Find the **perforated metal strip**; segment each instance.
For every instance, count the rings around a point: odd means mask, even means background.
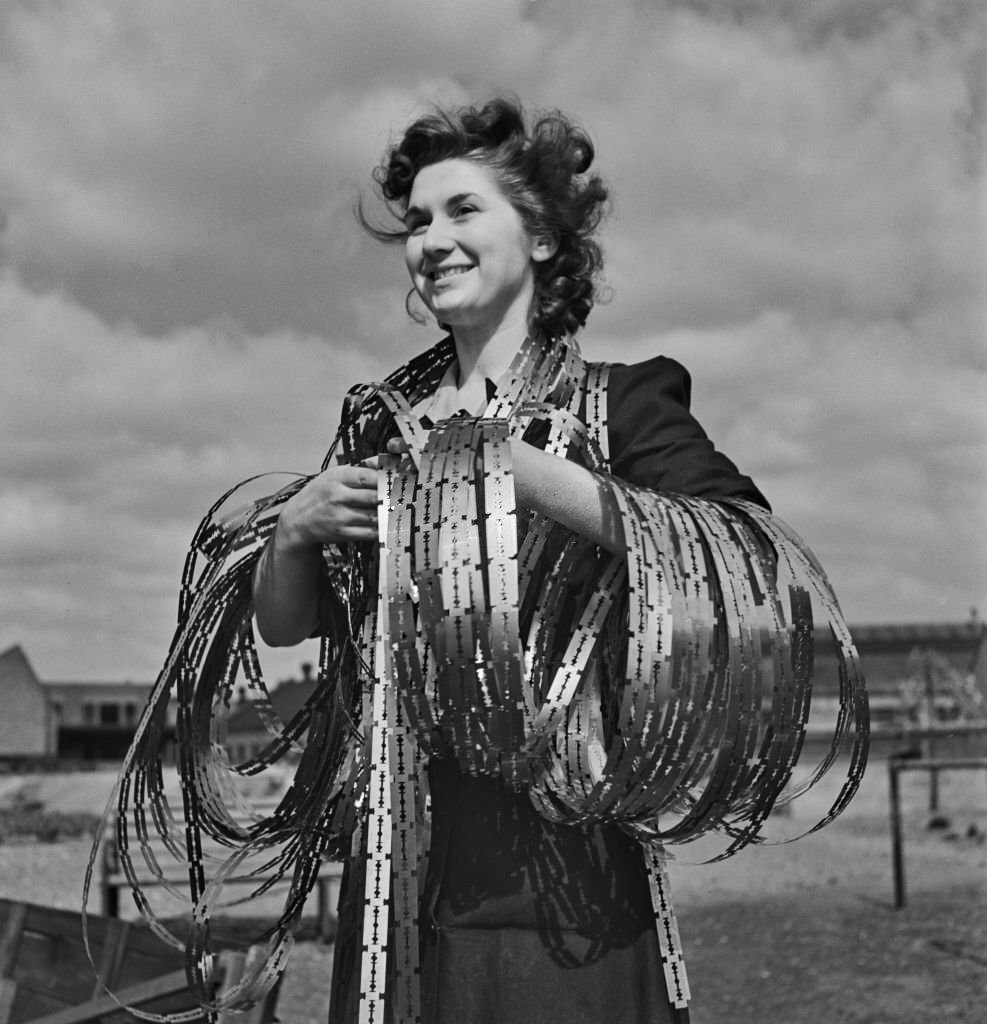
[[[455,352],[447,339],[379,384],[352,390],[337,441],[325,461],[360,462],[377,456],[395,433],[405,438],[410,454],[382,479],[380,544],[328,548],[325,560],[325,624],[317,693],[289,723],[280,723],[270,708],[252,639],[250,583],[281,506],[308,478],[225,517],[216,504],[196,534],[183,577],[178,629],[109,808],[138,904],[165,941],[180,944],[153,915],[140,887],[133,845],[153,862],[152,829],[188,870],[187,905],[193,924],[188,953],[190,985],[213,1014],[208,918],[220,904],[223,882],[244,870],[260,892],[281,877],[291,881],[284,911],[267,945],[268,957],[221,1008],[249,1008],[276,980],[290,945],[290,932],[325,855],[358,856],[367,861],[360,1016],[379,1022],[386,1006],[398,1022],[419,1020],[417,913],[428,848],[427,759],[438,732],[469,774],[498,774],[555,822],[616,824],[637,837],[645,848],[667,985],[677,1006],[689,998],[663,867],[664,846],[717,835],[721,857],[759,840],[769,809],[814,784],[849,749],[847,776],[819,828],[845,807],[859,783],[866,757],[867,706],[856,654],[830,585],[807,547],[780,520],[748,502],[708,502],[630,485],[606,474],[606,367],[585,367],[572,340],[526,341],[482,417],[451,419],[425,432],[410,410],[439,383]],[[583,462],[607,491],[628,543],[625,558],[611,558],[542,517],[515,514],[510,445],[540,419],[547,452]],[[831,747],[804,785],[788,790],[810,706],[814,629],[829,624],[839,663],[842,700]],[[223,718],[240,672],[273,740],[258,758],[233,766],[224,752]],[[231,786],[239,776],[262,771],[294,747],[302,748],[292,785],[274,814],[251,815]],[[185,826],[179,824],[160,783],[166,708],[177,701]],[[570,591],[573,568],[590,560],[601,570],[577,595]],[[217,864],[205,855],[204,837],[229,845],[230,857]],[[145,1019],[177,1022],[195,1017],[145,1015]]]

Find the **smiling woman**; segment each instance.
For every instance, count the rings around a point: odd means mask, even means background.
[[[408,228],[406,263],[415,288],[437,320],[454,329],[460,344],[480,352],[498,331],[512,331],[515,339],[527,332],[527,319],[534,292],[534,264],[548,259],[556,248],[553,238],[531,238],[518,212],[503,193],[492,170],[466,159],[451,159],[423,168],[414,180],[405,221]]]
[[[445,163],[469,171],[471,181],[495,186],[494,195],[487,186],[480,194],[506,214],[501,205],[507,203],[527,233],[526,243],[539,245],[532,270],[534,291],[531,307],[525,311],[536,328],[549,336],[574,333],[583,326],[596,298],[596,279],[602,267],[602,254],[595,235],[607,202],[607,190],[598,175],[588,173],[596,155],[590,137],[561,112],[545,113],[527,127],[520,107],[503,100],[493,100],[482,108],[453,112],[438,110],[414,122],[374,174],[382,193],[403,227],[393,231],[373,226],[362,216],[365,227],[383,241],[405,241],[425,225],[412,194],[422,170],[429,171]]]
[[[726,855],[759,838],[802,749],[811,690],[813,625],[827,623],[836,641],[845,708],[835,725],[834,749],[849,745],[849,774],[825,820],[837,815],[855,791],[865,760],[866,704],[852,642],[822,570],[749,479],[713,445],[689,411],[690,377],[679,364],[660,356],[634,366],[585,362],[573,335],[592,309],[602,259],[594,236],[606,198],[588,136],[558,112],[527,122],[518,105],[498,99],[482,107],[434,113],[415,121],[387,155],[375,178],[401,227],[375,234],[402,243],[413,288],[448,335],[377,384],[354,386],[323,469],[231,518],[209,517],[195,542],[209,562],[198,578],[190,566],[180,628],[156,694],[177,685],[191,851],[200,832],[233,837],[215,779],[223,760],[201,737],[215,734],[241,665],[262,694],[252,644],[250,613],[267,642],[284,646],[317,634],[323,639],[318,692],[259,758],[231,769],[249,775],[304,740],[293,786],[275,813],[251,826],[221,877],[248,851],[286,844],[272,864],[295,879],[267,967],[245,982],[244,999],[271,983],[283,961],[288,931],[326,855],[345,861],[332,983],[332,1020],[494,1024],[628,1024],[687,1021],[689,994],[664,867],[666,844],[717,834]],[[197,914],[190,963],[202,962],[212,890],[195,870],[189,877]],[[124,777],[143,771],[155,749],[142,732]],[[144,793],[143,784],[121,787],[123,821],[130,792]],[[153,701],[146,722],[164,713]]]

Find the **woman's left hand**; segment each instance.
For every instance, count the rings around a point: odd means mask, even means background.
[[[408,455],[410,449],[406,441],[399,435],[388,440],[385,451],[378,456],[377,467],[382,470],[389,469],[396,469],[400,464],[402,459]]]
[[[519,504],[526,508],[530,507],[539,478],[539,466],[543,473],[546,466],[552,467],[555,460],[546,464],[544,453],[516,437],[511,437],[510,442],[511,458],[515,489]],[[406,441],[399,435],[388,440],[385,451],[374,459],[366,460],[363,465],[383,470],[398,467],[402,459],[408,456],[410,450]]]

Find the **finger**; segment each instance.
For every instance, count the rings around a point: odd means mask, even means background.
[[[382,469],[399,470],[413,468],[410,457],[406,451],[399,453],[387,453],[380,456]]]
[[[409,447],[406,441],[401,437],[393,437],[387,441],[387,451],[393,455],[401,455],[409,452]]]
[[[376,505],[373,508],[357,511],[352,514],[350,521],[345,528],[345,535],[351,539],[376,539],[378,531],[378,517]]]
[[[358,466],[351,468],[344,478],[346,485],[355,490],[362,491],[366,491],[371,490],[375,492],[377,487],[378,472],[376,468],[371,468],[363,466]]]
[[[372,509],[366,509],[352,512],[346,525],[346,529],[363,530],[370,530],[376,534],[377,530],[377,508]]]
[[[343,504],[352,508],[359,509],[361,514],[367,509],[376,509],[378,502],[378,492],[375,484],[373,488],[366,487],[352,488],[348,493]]]
[[[340,531],[340,539],[347,541],[378,541],[378,532],[376,527],[372,528],[365,526],[358,527],[352,526]]]

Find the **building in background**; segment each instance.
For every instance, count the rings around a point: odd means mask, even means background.
[[[24,759],[44,759],[55,754],[55,734],[48,697],[30,662],[20,646],[13,646],[0,653],[0,692],[3,696],[3,712],[0,716],[0,761],[18,761]]]
[[[969,620],[957,623],[895,624],[860,625],[851,628],[866,680],[874,732],[959,720],[987,720],[987,624],[973,614]],[[817,634],[816,680],[813,693],[813,704],[831,704],[835,715],[839,683],[832,641],[828,636]]]
[[[231,709],[227,722],[226,748],[233,764],[238,764],[257,756],[273,739],[257,711],[247,696],[245,689],[241,688],[238,703]],[[271,707],[279,720],[287,726],[314,693],[317,683],[311,662],[301,664],[301,678],[284,680],[270,691]]]
[[[974,615],[965,622],[952,623],[864,625],[851,628],[866,677],[875,732],[961,720],[987,722],[987,624]],[[52,761],[75,764],[111,761],[119,763],[130,745],[142,710],[152,690],[152,683],[97,681],[40,681],[22,649],[15,645],[0,653],[0,692],[4,697],[4,713],[0,718],[0,765]],[[234,765],[253,758],[273,739],[243,687],[227,717],[225,745]],[[810,735],[815,720],[826,733],[837,712],[839,685],[832,639],[821,630],[816,635],[815,677]],[[284,680],[270,691],[270,704],[279,720],[287,725],[315,692],[317,682],[310,663],[302,664],[301,678]],[[172,708],[167,727],[173,734],[175,717]]]
[[[123,759],[132,740],[142,711],[153,689],[150,683],[95,681],[58,681],[41,683],[48,699],[55,735],[55,753],[59,759],[76,762],[109,761],[119,762]],[[170,724],[175,724],[173,715]]]
[[[0,717],[0,764],[12,768],[42,766],[55,762],[60,765],[121,761],[131,743],[142,711],[152,689],[152,684],[126,681],[47,681],[39,679],[22,648],[16,645],[0,653],[0,691],[4,698],[3,713]],[[171,714],[167,727],[173,731],[175,716]]]

